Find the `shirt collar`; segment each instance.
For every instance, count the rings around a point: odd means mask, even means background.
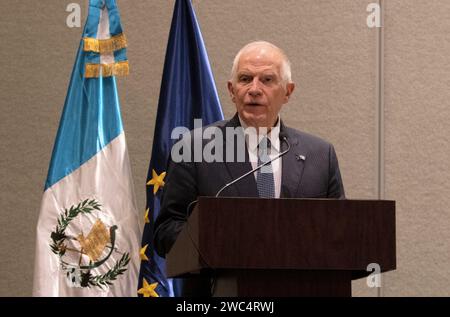
[[[257,151],[257,148],[262,138],[267,135],[271,143],[271,148],[280,153],[280,142],[279,138],[281,117],[279,115],[275,126],[271,129],[269,133],[266,134],[264,133],[258,136],[256,132],[257,132],[255,128],[249,128],[248,126],[239,116],[239,120],[241,125],[244,130],[245,135],[248,148],[252,151]]]

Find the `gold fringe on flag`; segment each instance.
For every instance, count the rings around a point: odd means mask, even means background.
[[[122,32],[121,34],[115,36],[109,39],[100,40],[93,38],[84,38],[84,52],[91,51],[97,53],[110,53],[127,47],[127,41],[125,36]]]
[[[86,78],[97,78],[101,76],[103,77],[120,76],[127,76],[129,73],[129,65],[128,61],[122,61],[111,64],[86,64],[85,75]]]

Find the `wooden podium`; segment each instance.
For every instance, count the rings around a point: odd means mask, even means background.
[[[217,296],[342,296],[347,297],[351,296],[351,280],[368,276],[367,266],[372,263],[378,263],[382,273],[396,268],[395,201],[367,200],[293,199],[224,198],[200,197],[198,202],[188,221],[171,250],[167,256],[167,272],[169,277],[179,277],[206,272],[214,272],[217,276],[217,281],[228,280],[225,292],[219,292]]]

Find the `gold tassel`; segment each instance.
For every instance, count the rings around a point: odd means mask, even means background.
[[[110,53],[127,47],[127,41],[125,36],[122,32],[121,34],[115,36],[109,39],[100,40],[93,38],[84,38],[84,52],[91,51],[97,53]]]
[[[129,65],[128,61],[122,61],[112,64],[86,64],[85,75],[86,78],[96,78],[100,77],[100,69],[102,77],[121,76],[127,76],[129,73]]]
[[[100,73],[100,64],[86,64],[85,75],[86,78],[98,78]]]
[[[114,70],[114,76],[128,76],[129,74],[129,65],[128,61],[123,61],[113,64],[115,65]]]

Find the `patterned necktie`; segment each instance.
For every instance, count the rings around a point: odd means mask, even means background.
[[[266,198],[275,198],[275,192],[274,177],[271,163],[266,165],[257,171],[257,186],[259,197]],[[271,146],[270,140],[265,136],[261,141],[258,146],[258,166],[266,162],[270,161],[269,153]]]

